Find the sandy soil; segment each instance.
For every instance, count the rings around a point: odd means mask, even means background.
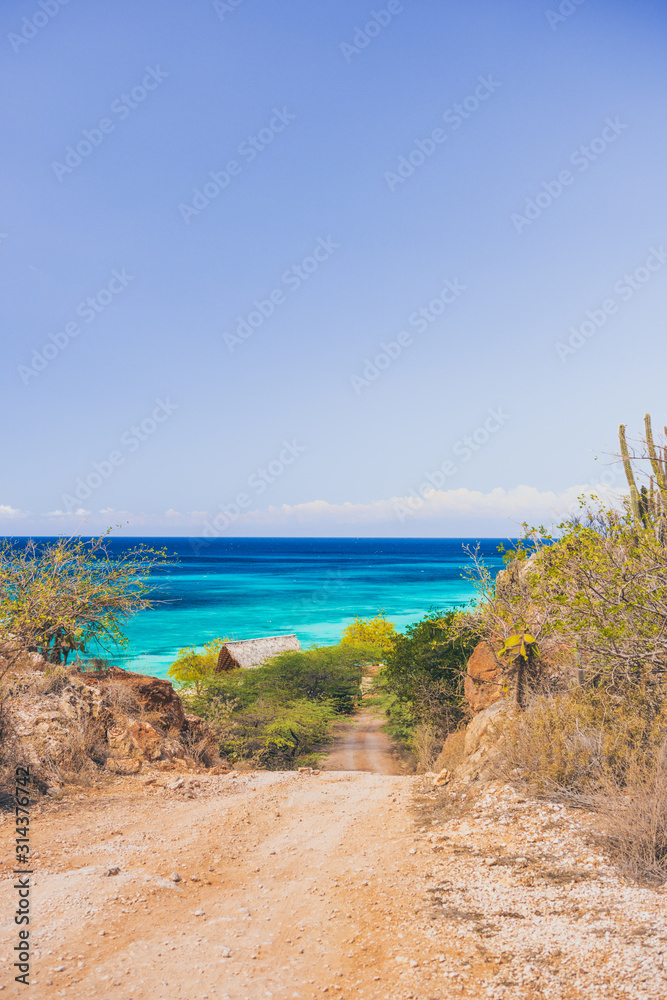
[[[491,787],[472,809],[452,813],[448,789],[436,790],[422,779],[392,774],[397,765],[375,722],[363,716],[343,731],[321,774],[258,773],[222,775],[157,772],[113,780],[105,791],[70,796],[34,808],[33,982],[29,991],[13,982],[12,877],[7,863],[0,873],[4,917],[0,925],[3,996],[24,995],[46,1000],[58,997],[151,1000],[281,1000],[330,996],[367,1000],[441,1000],[458,997],[498,1000],[663,999],[667,994],[663,960],[667,939],[666,894],[626,883],[585,845],[579,816],[519,798],[512,790]],[[12,816],[0,824],[3,859],[11,858]],[[332,769],[337,761],[378,771]]]
[[[381,729],[384,719],[375,712],[363,708],[351,718],[337,723],[336,737],[330,754],[322,760],[321,767],[328,771],[365,771],[378,774],[402,774],[404,770],[401,766],[390,739]]]

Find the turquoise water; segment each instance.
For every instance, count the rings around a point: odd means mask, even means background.
[[[342,630],[356,614],[367,617],[382,609],[399,630],[423,617],[431,608],[446,609],[468,602],[474,596],[471,584],[462,575],[470,561],[463,547],[475,540],[455,539],[149,539],[151,547],[165,547],[174,557],[152,576],[155,609],[137,614],[125,627],[130,646],[101,653],[122,667],[163,677],[181,647],[198,646],[217,637],[241,639],[296,632],[302,646],[338,642]],[[495,572],[502,564],[496,548],[500,540],[485,539],[479,544],[489,567]],[[142,539],[113,540],[111,550],[120,551],[140,543]]]

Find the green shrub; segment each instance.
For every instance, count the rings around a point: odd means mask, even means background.
[[[386,659],[386,667],[378,674],[377,685],[384,696],[384,707],[389,719],[388,732],[411,747],[416,737],[422,745],[424,726],[440,740],[457,727],[466,714],[466,705],[463,693],[463,682],[467,660],[477,640],[461,629],[461,614],[453,611],[442,614],[434,611],[396,637]]]
[[[359,699],[363,665],[377,659],[377,648],[366,645],[340,645],[300,651],[290,651],[279,654],[257,668],[237,670],[206,677],[206,683],[185,697],[188,707],[209,722],[218,736],[221,752],[233,762],[246,761],[267,769],[288,769],[312,762],[328,741],[329,725],[336,716],[351,713]]]
[[[215,680],[218,655],[221,647],[226,640],[221,638],[217,638],[204,645],[203,650],[199,652],[196,647],[189,647],[179,650],[178,656],[168,671],[168,675],[180,688],[192,688],[198,695]]]

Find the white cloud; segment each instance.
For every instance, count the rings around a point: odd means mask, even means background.
[[[79,508],[74,511],[64,511],[57,509],[46,513],[44,516],[51,518],[68,518],[85,516],[89,516],[91,512],[83,508]]]
[[[4,505],[0,504],[0,519],[16,519],[26,517],[28,513],[12,507],[8,505]]]
[[[54,510],[37,517],[0,504],[0,518],[16,520],[22,517],[21,530],[47,534],[54,529],[94,534],[119,525],[128,534],[207,535],[229,536],[250,535],[395,535],[452,536],[471,533],[490,535],[501,533],[518,534],[522,523],[550,525],[579,510],[578,497],[595,494],[607,505],[616,504],[624,492],[606,485],[580,484],[557,493],[521,484],[511,489],[498,488],[485,492],[462,488],[450,490],[424,489],[422,498],[417,494],[362,503],[349,502],[335,503],[320,499],[296,504],[284,504],[244,512],[230,522],[222,513],[199,510],[182,513],[170,507],[160,514],[106,508],[95,513],[82,508],[72,512]]]
[[[252,511],[239,517],[237,522],[256,523],[276,522],[282,524],[287,522],[310,523],[319,522],[356,523],[383,522],[389,520],[405,521],[412,518],[428,521],[442,521],[445,528],[447,519],[458,518],[472,519],[505,518],[520,523],[525,520],[559,518],[577,509],[579,496],[594,494],[606,503],[612,504],[617,502],[621,492],[603,484],[573,486],[558,494],[550,491],[540,491],[533,487],[521,485],[509,490],[498,487],[486,493],[462,488],[447,491],[426,489],[423,496],[394,497],[369,503],[351,503],[333,504],[323,500],[269,508],[265,511]]]

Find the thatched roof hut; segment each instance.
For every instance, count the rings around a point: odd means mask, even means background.
[[[300,645],[296,634],[290,634],[260,638],[227,642],[222,645],[217,660],[216,671],[228,671],[240,668],[250,668],[258,666],[271,657],[288,650],[293,651],[300,651]]]

